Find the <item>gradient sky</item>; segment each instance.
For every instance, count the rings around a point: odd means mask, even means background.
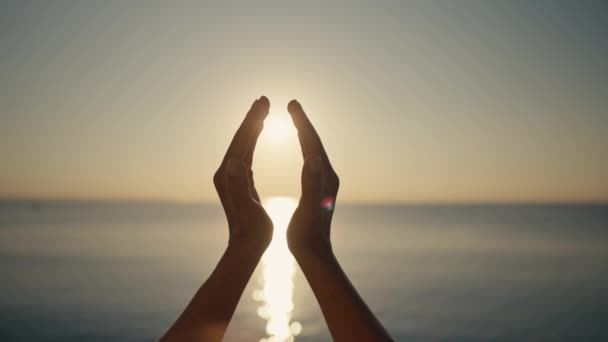
[[[211,179],[234,132],[253,100],[263,94],[271,99],[271,117],[288,116],[285,108],[289,99],[299,98],[321,136],[342,183],[340,198],[349,201],[529,201],[608,200],[608,1],[446,1],[326,2],[306,1],[222,3],[150,1],[1,1],[0,10],[0,197],[125,198],[216,201]],[[280,143],[263,134],[255,158],[254,171],[260,195],[299,195],[299,175],[302,162],[295,135]]]

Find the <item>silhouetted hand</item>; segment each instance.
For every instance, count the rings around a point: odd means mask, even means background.
[[[299,204],[294,213],[288,227],[287,236],[288,245],[292,253],[297,256],[303,253],[317,251],[321,249],[331,249],[330,232],[331,221],[339,185],[339,178],[330,163],[321,141],[317,133],[298,102],[293,99],[288,105],[288,110],[297,129],[304,160],[304,164],[301,177],[302,189],[302,194]]]
[[[255,101],[234,137],[222,162],[214,177],[214,183],[227,216],[230,235],[227,248],[215,269],[199,289],[183,312],[162,338],[163,341],[221,341],[244,289],[263,253],[272,238],[273,223],[261,205],[253,181],[251,166],[254,148],[269,109],[269,100],[264,96]],[[289,247],[302,269],[318,301],[334,341],[391,341],[391,338],[358,294],[334,256],[330,240],[330,225],[339,184],[338,178],[330,164],[319,137],[297,101],[291,101],[288,108],[298,131],[305,162],[302,177],[302,197],[289,225],[287,234]]]
[[[253,153],[257,139],[262,129],[264,119],[269,113],[269,100],[264,96],[255,101],[236,133],[220,166],[214,176],[214,183],[227,216],[229,229],[229,241],[226,250],[212,273],[199,289],[179,317],[162,338],[163,341],[221,341],[245,287],[272,237],[273,224],[271,220],[261,205],[254,186],[251,168]]]
[[[340,181],[332,167],[318,135],[298,102],[294,100],[289,103],[288,108],[298,132],[304,160],[302,175],[302,196],[288,227],[287,236],[289,248],[300,266],[318,301],[334,341],[392,341],[391,337],[362,299],[343,270],[334,254],[330,239],[330,226]]]
[[[220,166],[214,176],[213,181],[227,217],[230,237],[228,243],[239,242],[245,242],[266,247],[271,240],[273,227],[272,222],[262,206],[257,191],[254,186],[253,173],[251,169],[253,154],[258,137],[263,127],[263,122],[269,112],[269,100],[263,95],[259,100],[255,101],[235,135]]]

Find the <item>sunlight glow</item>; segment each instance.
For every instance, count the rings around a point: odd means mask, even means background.
[[[293,308],[293,297],[295,266],[295,262],[287,246],[286,237],[286,230],[297,203],[292,197],[272,197],[264,200],[263,204],[274,224],[273,239],[262,258],[262,266],[261,289],[256,289],[253,294],[253,298],[262,304],[258,309],[258,315],[267,321],[266,330],[268,337],[260,340],[260,342],[291,342],[301,331],[302,327],[300,323],[296,321],[291,322],[291,315]]]
[[[271,113],[266,120],[264,124],[264,132],[274,141],[283,141],[290,137],[290,136],[294,135],[295,129],[288,114],[283,114]]]

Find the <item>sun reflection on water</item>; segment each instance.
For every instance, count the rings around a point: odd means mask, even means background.
[[[302,328],[300,322],[290,320],[293,308],[293,297],[295,266],[295,262],[287,246],[285,233],[291,216],[297,205],[296,201],[289,197],[272,197],[263,201],[263,205],[274,223],[273,239],[262,258],[261,289],[256,289],[253,294],[253,298],[261,304],[257,311],[259,316],[267,321],[266,328],[267,337],[260,340],[260,342],[291,342],[300,332]]]

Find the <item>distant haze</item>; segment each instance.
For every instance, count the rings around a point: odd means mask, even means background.
[[[340,200],[365,202],[608,201],[608,1],[425,1],[273,2],[211,3],[183,1],[1,1],[0,12],[0,197],[43,198],[217,200],[211,179],[239,123],[255,98],[265,94],[271,100],[271,116],[287,115],[286,105],[291,98],[299,99],[319,132],[341,181]],[[254,166],[256,184],[261,195],[299,196],[301,157],[295,134],[278,143],[264,133],[259,143]]]

